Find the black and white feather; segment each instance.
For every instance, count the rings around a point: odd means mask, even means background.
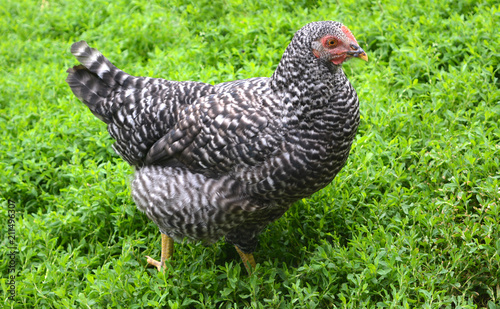
[[[340,66],[317,57],[311,51],[311,45],[327,34],[344,35],[340,28],[343,24],[328,21],[308,24],[298,31],[287,48],[273,76],[269,78],[255,78],[213,85],[197,82],[180,82],[154,78],[132,76],[118,69],[96,49],[90,48],[84,40],[73,44],[71,51],[81,64],[68,70],[67,82],[76,96],[88,106],[92,113],[107,124],[110,135],[115,139],[114,150],[136,169],[132,185],[133,196],[138,208],[157,224],[161,232],[177,240],[185,238],[211,243],[224,236],[228,242],[235,244],[243,251],[249,253],[254,251],[259,233],[271,222],[282,216],[294,201],[308,196],[330,183],[346,162],[359,122],[358,98]]]

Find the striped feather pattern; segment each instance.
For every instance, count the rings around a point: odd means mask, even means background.
[[[261,77],[212,85],[198,82],[180,82],[154,78],[132,76],[118,69],[97,50],[89,47],[84,41],[73,44],[71,51],[81,64],[69,69],[67,81],[72,91],[98,118],[107,123],[109,133],[115,140],[113,147],[120,156],[137,169],[132,183],[132,194],[137,205],[159,228],[161,232],[177,240],[188,239],[209,244],[223,237],[247,253],[254,252],[259,234],[271,222],[282,216],[294,201],[308,196],[330,183],[346,162],[359,122],[359,107],[356,93],[339,65],[334,65],[326,51],[317,52],[322,38],[331,34],[347,44],[353,40],[347,36],[342,24],[329,21],[308,24],[298,31],[287,48],[273,76],[269,78]]]

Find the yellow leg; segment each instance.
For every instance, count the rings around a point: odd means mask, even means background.
[[[173,239],[164,234],[161,234],[161,257],[160,261],[157,261],[148,256],[146,256],[148,265],[149,264],[157,267],[158,271],[162,271],[162,270],[165,266],[165,260],[171,258],[173,254],[174,243]]]
[[[247,254],[247,253],[242,252],[236,245],[235,247],[241,258],[247,270],[249,275],[253,272],[252,271],[256,266],[256,264],[252,253]]]

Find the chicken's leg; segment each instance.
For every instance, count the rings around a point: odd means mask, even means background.
[[[235,247],[241,258],[247,270],[249,275],[251,275],[252,271],[256,266],[256,264],[252,253],[247,254],[247,253],[242,252],[236,245]]]
[[[157,261],[146,255],[147,259],[147,263],[149,264],[157,267],[158,271],[162,271],[162,270],[165,266],[165,260],[171,258],[173,254],[173,251],[174,243],[173,239],[162,233],[161,236],[161,256],[160,261]]]

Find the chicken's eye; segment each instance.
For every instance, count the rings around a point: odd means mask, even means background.
[[[326,42],[325,41],[327,47],[332,48],[337,46],[338,45],[338,41],[336,39],[332,38],[329,38],[331,39],[327,39]]]

